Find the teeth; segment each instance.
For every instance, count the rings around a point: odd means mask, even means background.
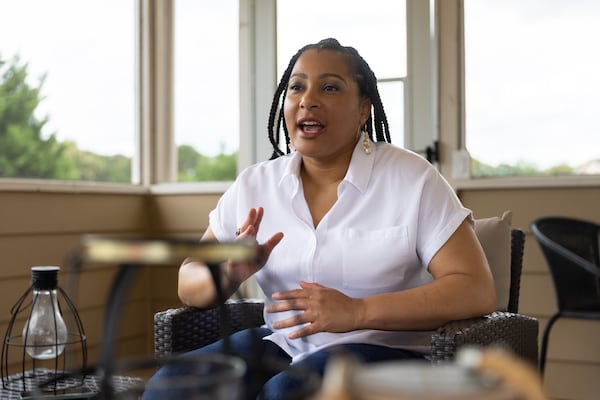
[[[302,123],[304,125],[314,125],[312,126],[320,125],[320,123],[313,121],[307,121]]]

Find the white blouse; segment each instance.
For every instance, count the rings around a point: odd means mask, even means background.
[[[210,226],[219,242],[235,240],[235,232],[245,219],[250,208],[262,206],[265,210],[257,240],[261,243],[279,230],[284,233],[284,238],[274,250],[267,263],[255,276],[267,298],[266,303],[273,302],[271,295],[275,292],[299,288],[299,280],[315,282],[338,290],[351,297],[358,298],[380,293],[400,291],[430,282],[432,278],[427,269],[430,260],[466,218],[472,219],[471,212],[462,206],[453,190],[439,173],[423,158],[411,152],[386,143],[372,143],[373,151],[367,156],[359,139],[346,176],[338,188],[338,200],[315,229],[304,195],[299,172],[301,157],[295,153],[251,166],[244,170],[221,198],[215,210],[210,213]],[[266,325],[275,332],[264,339],[274,341],[297,361],[306,355],[325,347],[341,343],[368,343],[429,352],[431,331],[412,332],[363,330],[343,333],[319,333],[291,341],[286,335],[299,327],[276,330],[272,328],[272,323],[298,312],[269,313],[264,313]]]

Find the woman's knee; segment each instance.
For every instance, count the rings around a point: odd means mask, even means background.
[[[294,394],[302,388],[303,382],[288,372],[284,371],[277,374],[267,381],[263,386],[258,399],[263,400],[281,400],[287,398],[286,394],[291,398],[295,398]]]

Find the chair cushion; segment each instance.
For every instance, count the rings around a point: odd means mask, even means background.
[[[497,299],[496,310],[506,311],[508,306],[509,299],[511,274],[510,270],[511,238],[511,227],[512,211],[505,211],[501,217],[495,217],[479,219],[475,219],[475,232],[481,244],[484,251],[494,279]]]

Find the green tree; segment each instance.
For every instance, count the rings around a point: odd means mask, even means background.
[[[208,181],[227,181],[235,179],[237,172],[237,153],[227,154],[220,154],[214,157],[207,157],[197,152],[192,146],[186,145],[180,145],[178,148],[178,182],[185,182]]]
[[[78,180],[89,181],[112,182],[127,183],[131,182],[131,158],[121,155],[106,156],[80,150],[74,142],[66,142],[68,146],[68,155],[74,162],[77,167],[78,175]]]
[[[197,165],[196,168],[196,176],[198,181],[226,181],[235,179],[237,168],[237,154],[220,154],[214,157],[209,158],[204,156]]]
[[[183,182],[189,182],[195,180],[195,172],[196,166],[200,161],[202,157],[192,146],[188,145],[179,145],[178,148],[178,181]]]
[[[46,76],[41,77],[37,86],[33,87],[27,83],[28,65],[15,56],[9,63],[0,57],[0,177],[117,182],[131,182],[131,158],[120,155],[106,156],[80,150],[73,141],[58,142],[55,132],[45,139],[42,134],[42,130],[48,121],[48,117],[38,118],[33,114],[42,100],[41,91]],[[197,152],[191,145],[178,146],[178,180],[181,182],[234,180],[237,170],[237,154],[220,154],[214,157],[207,157]]]
[[[515,164],[508,164],[504,163],[494,166],[483,163],[476,159],[472,159],[472,177],[477,178],[503,177],[518,176],[547,176],[570,175],[574,175],[575,171],[574,168],[564,163],[556,165],[544,170],[540,170],[534,163],[520,161]]]
[[[557,165],[547,169],[544,172],[545,175],[557,176],[564,175],[572,175],[576,174],[575,169],[567,164],[563,163],[558,165]]]
[[[487,177],[525,176],[542,175],[542,173],[535,164],[523,161],[519,161],[515,164],[502,163],[497,166],[493,166],[480,162],[479,160],[473,159],[471,164],[472,168],[472,176],[476,178]]]
[[[78,174],[75,164],[66,154],[68,146],[58,141],[53,133],[46,139],[41,136],[42,129],[47,122],[48,118],[39,119],[33,114],[42,99],[40,93],[46,76],[41,77],[37,87],[30,87],[26,81],[27,75],[27,64],[20,63],[19,57],[15,56],[9,63],[0,57],[0,177],[10,177],[68,179],[76,179]]]

